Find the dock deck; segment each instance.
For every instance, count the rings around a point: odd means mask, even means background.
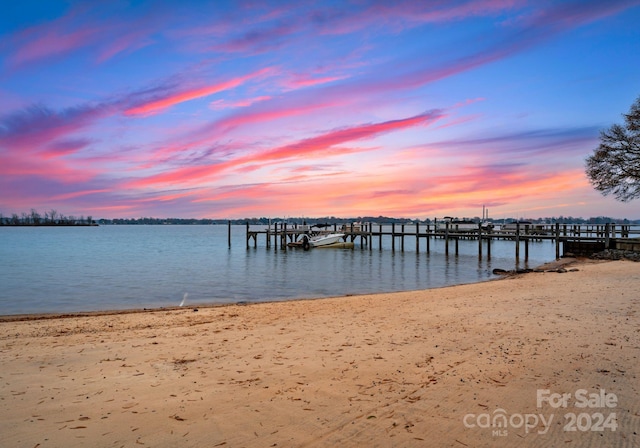
[[[561,245],[565,256],[572,247],[574,251],[582,243],[600,248],[615,248],[615,242],[619,239],[629,240],[640,237],[640,225],[600,224],[516,224],[505,228],[483,228],[479,223],[477,229],[458,230],[448,223],[431,223],[391,224],[379,223],[333,224],[319,228],[315,226],[279,223],[256,229],[246,223],[246,238],[247,248],[258,245],[258,241],[263,234],[266,247],[286,251],[288,243],[296,242],[302,235],[339,232],[344,234],[343,242],[358,243],[361,248],[373,250],[376,239],[380,250],[383,246],[383,238],[391,238],[391,250],[405,250],[405,240],[410,239],[414,240],[416,251],[421,251],[422,244],[428,253],[434,240],[445,240],[445,254],[449,253],[450,242],[454,242],[454,252],[458,254],[458,241],[462,239],[478,240],[478,253],[481,257],[486,249],[487,256],[491,256],[491,241],[496,240],[509,240],[515,243],[515,257],[520,258],[520,246],[524,244],[524,258],[528,259],[529,241],[552,241],[555,245],[556,259],[561,257]]]

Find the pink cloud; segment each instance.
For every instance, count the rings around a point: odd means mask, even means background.
[[[261,29],[255,28],[248,31],[238,37],[231,39],[225,43],[217,44],[212,47],[213,50],[231,53],[242,52],[264,52],[275,47],[281,47],[284,43],[284,38],[300,30],[301,24],[297,23],[292,20],[288,22],[282,20],[277,23]]]
[[[107,104],[100,105],[87,105],[56,111],[41,105],[33,105],[0,118],[0,147],[13,152],[21,150],[31,152],[43,147],[53,148],[55,151],[55,140],[76,132],[92,124],[99,119],[111,115],[114,111],[113,107]]]
[[[551,7],[538,10],[529,16],[523,16],[520,22],[525,28],[532,27],[537,27],[550,28],[558,31],[575,28],[575,27],[616,14],[638,4],[638,2],[633,0],[614,1],[604,2],[597,0],[587,0],[587,1],[560,3],[551,5]]]
[[[308,74],[301,74],[299,75],[293,76],[291,80],[286,83],[286,87],[294,89],[315,86],[329,83],[343,79],[346,76],[330,76],[314,77]]]
[[[212,85],[190,89],[186,89],[176,92],[169,93],[162,97],[144,101],[140,104],[129,108],[124,111],[124,115],[145,115],[154,114],[178,104],[211,95],[240,86],[249,80],[265,74],[269,72],[270,68],[264,68],[253,73],[235,78]]]
[[[81,139],[71,139],[55,141],[48,145],[41,151],[39,153],[42,157],[47,158],[66,156],[77,152],[85,148],[93,142],[88,139]]]
[[[64,54],[85,46],[94,41],[99,31],[92,27],[86,27],[72,31],[68,31],[62,28],[66,21],[64,18],[46,27],[40,26],[24,31],[17,39],[23,43],[17,45],[14,54],[8,58],[9,66],[16,67],[43,59]]]
[[[125,115],[147,115],[159,112],[180,103],[207,96],[236,87],[242,83],[240,79],[235,79],[210,86],[187,90],[173,94],[161,99],[150,101],[144,104],[133,107],[124,111]]]
[[[407,69],[402,72],[395,69],[398,61],[394,62],[394,68],[387,70],[381,66],[376,74],[360,78],[351,78],[347,83],[327,87],[324,93],[332,92],[350,96],[379,95],[384,92],[405,90],[420,87],[515,55],[550,39],[562,32],[619,12],[631,6],[629,2],[614,3],[592,0],[578,6],[574,5],[553,5],[534,16],[522,19],[515,28],[504,28],[504,32],[495,42],[468,54],[463,54],[448,61],[441,61],[436,65],[429,65],[407,61]],[[472,2],[450,9],[451,17],[463,17],[481,10],[483,5],[487,6],[491,12],[511,7],[513,2],[499,2],[487,1],[480,4]],[[390,8],[389,14],[403,15],[403,9],[407,10],[407,17],[412,17],[416,20],[427,20],[428,14],[422,16],[413,10],[418,3],[414,3]],[[383,13],[373,6],[369,13],[376,16]]]
[[[12,52],[6,59],[9,67],[16,68],[76,53],[80,50],[91,48],[97,62],[102,63],[119,54],[137,50],[156,42],[150,37],[157,32],[165,32],[174,18],[163,5],[155,5],[148,9],[143,5],[135,9],[134,15],[127,15],[131,10],[122,8],[128,6],[116,2],[88,3],[80,2],[72,5],[64,15],[55,19],[17,32],[4,39],[6,45]]]
[[[87,181],[95,177],[97,173],[95,170],[81,170],[74,168],[64,161],[57,159],[42,159],[34,157],[24,157],[20,154],[0,154],[0,175],[10,177],[37,177],[56,180],[61,183],[74,183]]]
[[[129,187],[146,187],[150,185],[173,183],[183,183],[192,184],[200,182],[202,179],[229,169],[249,165],[248,170],[253,166],[282,161],[293,158],[307,158],[330,154],[342,154],[346,149],[336,147],[345,143],[374,137],[381,134],[421,125],[429,125],[443,116],[442,111],[430,111],[408,118],[345,128],[328,132],[313,138],[305,139],[292,144],[257,153],[253,153],[237,158],[211,165],[206,165],[185,167],[130,182]]]
[[[259,97],[241,99],[233,102],[222,99],[211,102],[209,106],[212,109],[217,110],[244,107],[248,107],[256,103],[272,99],[272,96],[257,96]]]
[[[68,193],[60,194],[52,196],[51,199],[55,201],[66,200],[72,199],[84,196],[94,195],[98,193],[105,193],[111,191],[107,189],[96,189],[92,190],[84,190],[76,191]]]
[[[146,29],[141,29],[137,31],[127,33],[111,41],[107,42],[99,53],[97,60],[101,63],[106,61],[114,57],[119,54],[138,50],[152,44],[153,40],[148,37],[151,31]]]
[[[306,157],[312,156],[319,152],[326,152],[328,149],[344,143],[369,138],[385,133],[420,125],[427,125],[443,117],[442,111],[437,110],[431,111],[408,118],[346,128],[333,131],[314,137],[302,140],[293,144],[284,146],[270,151],[252,155],[250,159],[252,163],[259,163],[274,159],[280,160],[282,159],[299,156]]]
[[[330,107],[344,106],[347,99],[337,96],[327,95],[322,98],[318,98],[305,96],[293,98],[292,100],[280,98],[280,101],[270,100],[265,100],[241,111],[202,126],[196,130],[180,136],[156,151],[156,157],[166,157],[176,154],[182,153],[187,150],[195,150],[203,146],[210,145],[226,134],[238,128],[290,117],[297,117],[304,114]]]
[[[494,207],[500,204],[529,201],[533,198],[551,203],[559,193],[564,194],[585,189],[584,183],[575,181],[583,174],[578,170],[540,173],[522,166],[512,166],[452,167],[447,174],[440,175],[421,166],[411,170],[397,171],[390,175],[379,174],[353,180],[353,173],[327,183],[317,179],[311,181],[307,188],[312,189],[315,181],[322,185],[323,201],[320,205],[314,202],[315,216],[322,213],[322,204],[326,204],[325,212],[346,216],[353,216],[353,210],[358,210],[358,214],[387,214],[397,216],[426,216],[434,211],[472,209],[480,210],[483,204]],[[397,188],[401,184],[406,188]]]

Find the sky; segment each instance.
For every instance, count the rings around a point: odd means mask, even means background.
[[[98,218],[151,217],[239,218],[250,217],[394,216],[414,219],[481,216],[484,205],[492,218],[554,216],[640,218],[640,200],[622,203],[595,191],[584,174],[584,161],[598,145],[601,130],[620,122],[640,92],[640,0],[547,1],[543,0],[407,1],[88,1],[27,0],[3,3],[0,19],[0,214],[55,210],[60,214]]]

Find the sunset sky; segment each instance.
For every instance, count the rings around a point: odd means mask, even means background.
[[[102,218],[154,216],[215,218],[382,215],[420,219],[447,216],[480,217],[484,204],[492,217],[601,216],[640,218],[640,200],[624,204],[595,192],[584,175],[584,160],[598,144],[599,131],[620,121],[640,92],[640,0],[529,1],[511,0],[443,1],[149,1],[29,1],[3,2],[0,18],[0,213],[58,210],[61,214]]]

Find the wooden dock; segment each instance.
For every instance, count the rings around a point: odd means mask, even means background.
[[[383,246],[383,238],[391,238],[391,249],[404,251],[407,241],[413,240],[416,252],[424,250],[428,253],[435,241],[444,241],[444,248],[447,255],[452,251],[457,255],[459,251],[459,240],[478,240],[478,255],[491,257],[491,243],[495,240],[513,241],[516,259],[520,258],[521,245],[524,250],[524,259],[527,260],[529,255],[529,242],[534,241],[549,241],[555,244],[556,259],[563,255],[584,245],[602,250],[615,247],[615,240],[640,237],[640,225],[600,224],[523,224],[517,223],[506,230],[483,228],[479,223],[477,229],[461,231],[457,229],[448,222],[439,225],[422,223],[400,224],[370,223],[334,224],[320,228],[312,226],[282,223],[276,223],[261,229],[252,228],[246,223],[246,240],[247,248],[258,246],[258,240],[264,238],[266,249],[287,250],[287,244],[297,241],[301,236],[335,232],[344,233],[343,241],[357,244],[363,249],[373,250],[376,243],[380,250]],[[231,228],[229,224],[229,245],[231,245]]]

